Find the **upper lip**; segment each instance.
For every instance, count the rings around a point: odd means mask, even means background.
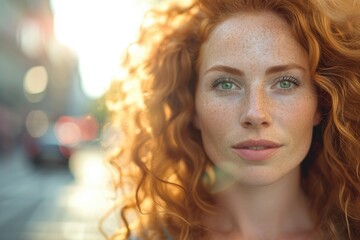
[[[277,148],[282,146],[281,144],[268,140],[263,139],[255,140],[251,139],[249,140],[243,141],[236,144],[232,146],[233,148],[237,149],[253,147],[260,147],[273,148]]]

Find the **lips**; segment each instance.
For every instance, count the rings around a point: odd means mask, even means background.
[[[262,140],[249,140],[241,142],[233,146],[232,147],[235,153],[241,157],[242,158],[251,161],[260,161],[268,159],[272,157],[282,146],[281,144],[272,141],[266,140],[260,139]]]

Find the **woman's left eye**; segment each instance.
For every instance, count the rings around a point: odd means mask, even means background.
[[[285,90],[294,88],[295,87],[300,85],[300,81],[297,79],[293,77],[284,77],[280,79],[281,80],[277,82],[276,85],[277,88]]]

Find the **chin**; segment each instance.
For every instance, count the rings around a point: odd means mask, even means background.
[[[290,176],[293,171],[287,172],[282,172],[278,170],[270,169],[265,167],[261,167],[257,166],[258,167],[253,167],[250,169],[242,169],[236,173],[232,172],[231,174],[236,180],[237,184],[245,186],[251,186],[255,187],[268,186],[278,182],[283,179],[285,179],[285,176]]]

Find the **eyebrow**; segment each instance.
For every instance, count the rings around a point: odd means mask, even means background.
[[[285,71],[292,69],[298,69],[306,72],[306,69],[303,67],[299,65],[295,64],[286,64],[284,65],[276,65],[271,67],[267,69],[266,70],[265,74],[267,75]],[[208,73],[206,72],[216,71],[225,72],[234,75],[240,76],[244,76],[245,75],[243,71],[239,70],[239,69],[228,66],[222,65],[215,65],[208,69],[204,74]]]
[[[212,71],[217,71],[224,72],[234,75],[243,76],[245,75],[244,72],[236,68],[231,67],[223,65],[215,65],[213,66],[207,70],[204,74],[205,74]]]
[[[303,71],[306,72],[306,69],[303,67],[299,65],[295,64],[290,64],[286,65],[279,65],[273,66],[267,69],[265,73],[267,75],[280,72],[286,71],[292,69],[298,69]]]

